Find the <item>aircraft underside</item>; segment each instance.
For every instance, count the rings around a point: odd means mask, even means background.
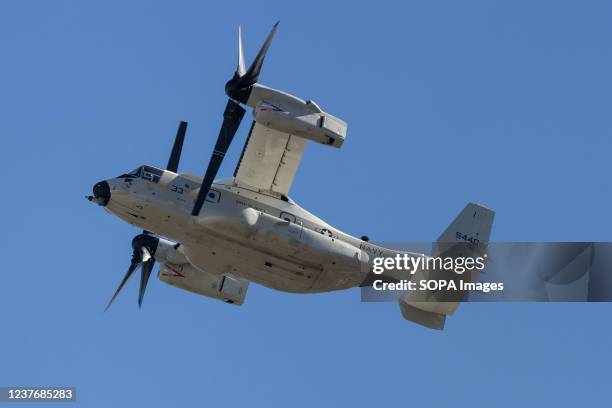
[[[202,273],[218,275],[230,274],[278,290],[297,293],[312,293],[345,289],[357,286],[362,282],[367,272],[362,270],[362,264],[356,259],[346,256],[330,254],[329,248],[321,245],[317,248],[304,241],[306,236],[312,236],[316,239],[330,241],[330,237],[324,236],[318,232],[304,231],[303,226],[286,223],[278,227],[279,218],[259,214],[257,223],[248,219],[255,210],[241,205],[222,203],[233,200],[228,192],[224,191],[222,201],[211,206],[207,213],[195,223],[189,217],[189,213],[177,213],[170,215],[160,212],[157,207],[136,199],[111,200],[107,206],[108,211],[134,226],[179,243],[180,251],[189,263]],[[241,203],[268,209],[264,203],[252,203],[242,190]],[[292,233],[300,235],[303,239],[294,239]]]
[[[184,243],[184,251],[191,264],[201,270],[217,274],[228,273],[271,288],[287,292],[306,293],[322,292],[345,289],[357,286],[363,281],[364,276],[357,267],[351,271],[336,271],[328,270],[319,264],[305,264],[300,260],[287,256],[280,256],[270,251],[265,252],[227,240],[212,237],[204,242]]]

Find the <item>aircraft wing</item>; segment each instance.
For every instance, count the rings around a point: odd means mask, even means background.
[[[286,196],[291,187],[295,175],[300,163],[306,142],[304,138],[268,127],[253,121],[249,134],[234,174],[235,182],[240,185],[246,185],[261,191],[274,193]]]

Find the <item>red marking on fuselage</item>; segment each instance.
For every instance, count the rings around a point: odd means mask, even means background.
[[[165,267],[173,272],[173,274],[162,273],[163,276],[180,277],[184,278],[185,277],[182,273],[170,266],[166,264]]]

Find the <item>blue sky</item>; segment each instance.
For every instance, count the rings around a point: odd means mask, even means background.
[[[202,174],[217,135],[226,98],[222,87],[235,68],[236,25],[243,24],[247,60],[251,59],[274,21],[282,20],[262,73],[261,82],[316,101],[326,110],[349,122],[348,139],[340,151],[310,144],[290,195],[303,206],[349,234],[369,234],[375,241],[426,241],[434,239],[468,201],[478,201],[498,211],[493,234],[495,241],[610,241],[610,175],[612,70],[610,4],[594,1],[345,2],[123,2],[11,1],[0,4],[0,100],[3,174],[2,223],[3,272],[0,287],[0,385],[76,385],[80,407],[230,405],[320,407],[412,404],[522,406],[602,405],[608,393],[611,333],[608,304],[466,304],[448,321],[445,332],[430,331],[404,321],[396,304],[361,304],[358,290],[315,295],[291,295],[252,285],[244,307],[233,307],[152,281],[141,311],[137,307],[137,281],[130,282],[108,313],[101,312],[129,264],[131,239],[138,231],[82,199],[94,183],[146,163],[164,165],[179,119],[190,122],[181,170]],[[242,126],[219,174],[231,174],[249,126]]]

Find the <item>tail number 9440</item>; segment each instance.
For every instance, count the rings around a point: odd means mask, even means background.
[[[475,247],[479,245],[479,239],[474,237],[469,236],[460,232],[456,232],[456,237],[458,240],[462,240],[468,242],[474,246],[476,246]]]

